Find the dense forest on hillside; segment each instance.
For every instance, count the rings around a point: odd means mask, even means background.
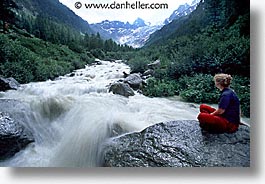
[[[70,72],[94,61],[95,58],[104,59],[125,59],[134,72],[145,72],[148,68],[148,64],[158,59],[161,61],[161,67],[156,69],[153,77],[147,80],[147,85],[143,87],[143,93],[148,96],[155,97],[179,95],[186,101],[200,103],[217,103],[219,94],[212,81],[213,75],[217,73],[230,73],[234,78],[232,87],[237,93],[241,102],[243,115],[250,117],[250,7],[249,0],[207,0],[201,1],[196,10],[187,16],[172,22],[153,34],[143,49],[136,49],[126,46],[117,44],[111,40],[103,40],[100,35],[90,30],[89,25],[85,23],[57,0],[46,0],[45,9],[40,8],[44,1],[38,0],[3,0],[0,12],[1,16],[0,29],[0,76],[7,77],[13,77],[21,83],[51,79]]]
[[[172,22],[153,34],[144,48],[139,51],[136,57],[131,59],[129,63],[135,72],[141,72],[148,69],[147,64],[159,58],[163,66],[155,71],[155,76],[148,80],[148,84],[143,91],[145,95],[154,96],[169,96],[177,94],[187,101],[201,103],[217,103],[219,94],[214,85],[212,79],[216,73],[228,73],[232,75],[234,79],[232,86],[238,94],[240,98],[242,106],[242,113],[246,116],[250,116],[250,19],[250,4],[249,0],[204,0],[198,6],[196,10],[187,16]]]
[[[18,12],[19,16],[18,17],[20,22],[23,21],[23,26],[28,26],[27,29],[33,28],[32,24],[36,23],[39,21],[51,21],[66,25],[73,28],[76,31],[89,34],[93,32],[88,23],[77,15],[67,7],[62,5],[58,0],[12,0],[17,4],[18,8]],[[3,0],[6,1],[11,1],[9,0]],[[29,30],[32,31],[34,30]]]

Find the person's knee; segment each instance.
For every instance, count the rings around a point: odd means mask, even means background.
[[[201,112],[200,114],[199,112],[199,116],[198,114],[197,118],[199,121],[200,122],[204,122],[209,118],[207,118],[209,114]]]
[[[212,112],[213,110],[213,108],[208,105],[204,104],[201,104],[200,107],[200,112],[204,113],[208,113],[208,114]]]
[[[206,109],[208,105],[204,104],[201,104],[200,106],[200,110]]]

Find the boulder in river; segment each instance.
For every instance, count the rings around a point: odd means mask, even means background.
[[[110,87],[109,91],[112,92],[114,93],[112,94],[118,94],[126,97],[133,96],[135,95],[133,89],[131,88],[130,87],[128,84],[124,83],[117,82],[117,83],[112,84]]]
[[[10,77],[11,78],[6,78],[0,77],[0,91],[6,91],[11,89],[16,90],[17,90],[20,85],[14,78]]]
[[[34,142],[33,135],[24,127],[16,121],[10,117],[7,113],[0,112],[0,160],[6,159],[11,157],[16,153],[27,146],[29,143]]]
[[[129,84],[130,86],[131,87],[136,90],[137,89],[139,89],[143,81],[143,80],[139,74],[135,73],[131,74],[124,79],[124,82]]]
[[[184,121],[175,121],[156,124],[147,128],[142,131],[128,134],[110,139],[106,144],[104,148],[104,154],[105,166],[110,167],[250,167],[250,140],[249,127],[240,126],[238,132],[231,134],[211,134],[200,129],[198,121],[192,120],[186,120]]]

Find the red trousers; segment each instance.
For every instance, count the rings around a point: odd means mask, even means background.
[[[210,113],[214,112],[216,109],[204,104],[203,104],[201,105],[200,106],[200,112],[197,118],[198,118],[200,125],[201,128],[209,132],[214,133],[233,133],[237,131],[238,129],[238,125],[231,123],[223,117],[215,115],[211,115]]]

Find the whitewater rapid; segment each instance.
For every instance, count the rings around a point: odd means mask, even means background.
[[[33,133],[35,142],[28,145],[26,149],[22,150],[9,160],[0,162],[0,166],[17,167],[89,167],[102,166],[102,145],[109,137],[117,135],[116,128],[120,129],[124,133],[139,131],[153,124],[163,122],[175,120],[192,120],[196,119],[198,112],[198,105],[181,102],[178,98],[150,98],[138,93],[134,96],[128,98],[110,93],[108,91],[110,84],[115,82],[123,78],[123,72],[130,73],[130,68],[120,61],[111,62],[107,61],[100,61],[100,64],[87,66],[83,69],[77,70],[71,74],[60,77],[53,81],[40,82],[36,82],[23,85],[16,91],[12,90],[1,94],[1,98],[6,99],[13,99],[21,101],[29,106],[30,111],[20,112],[29,118],[25,124]]]

